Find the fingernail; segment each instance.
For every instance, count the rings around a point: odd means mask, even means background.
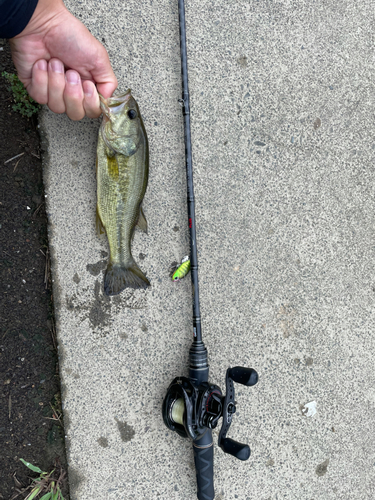
[[[73,72],[68,72],[66,75],[66,76],[68,83],[75,85],[79,84],[80,78],[78,74],[79,73]]]
[[[44,60],[39,60],[37,63],[37,67],[38,69],[43,71],[47,71],[47,62]]]
[[[91,86],[86,86],[88,87],[84,89],[84,92],[85,96],[90,97],[93,95],[93,90]]]
[[[53,72],[58,73],[63,73],[64,71],[64,67],[61,61],[57,60],[53,60],[51,63],[51,68]]]

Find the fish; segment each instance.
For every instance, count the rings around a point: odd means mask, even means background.
[[[125,93],[105,99],[100,95],[100,104],[103,115],[98,137],[96,164],[97,180],[97,194],[96,227],[98,234],[106,233],[110,249],[110,256],[104,279],[104,293],[109,296],[116,295],[128,287],[136,289],[150,287],[150,282],[134,260],[131,251],[131,244],[136,225],[147,234],[147,222],[142,207],[142,203],[148,183],[149,163],[149,152],[148,139],[139,108],[129,88]]]
[[[191,265],[190,260],[187,256],[182,260],[181,264],[172,275],[172,280],[174,281],[178,281],[182,279],[187,275],[190,270]]]

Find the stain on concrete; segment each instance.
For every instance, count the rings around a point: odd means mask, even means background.
[[[145,258],[145,254],[141,253],[139,253],[139,260],[144,260]]]
[[[66,306],[68,310],[74,310],[76,306],[75,305],[74,300],[76,297],[75,293],[72,297],[66,296]]]
[[[76,272],[73,277],[73,280],[76,284],[80,284],[79,283],[81,280],[78,274]]]
[[[267,468],[268,467],[271,467],[275,465],[275,463],[273,459],[269,459],[266,463]]]
[[[316,118],[316,120],[315,120],[313,125],[315,130],[317,130],[321,125],[321,120],[320,118]]]
[[[237,63],[242,67],[244,68],[245,67],[248,65],[248,60],[246,56],[243,55],[241,56],[237,59]]]
[[[173,231],[176,232],[178,232],[180,228],[178,227],[180,226],[176,225],[173,227]]]
[[[313,364],[313,358],[309,357],[307,358],[306,358],[305,362],[306,366],[312,366]]]
[[[316,474],[319,476],[323,476],[326,474],[329,462],[329,458],[322,463],[320,464],[316,467]]]
[[[101,283],[96,279],[94,287],[94,299],[89,305],[86,301],[82,303],[76,293],[70,296],[66,296],[66,308],[71,311],[83,313],[83,318],[81,314],[80,314],[81,320],[88,318],[92,327],[96,328],[100,326],[106,326],[110,320],[111,306],[111,300],[101,292]]]
[[[88,317],[91,324],[94,328],[101,326],[106,326],[109,322],[111,315],[111,302],[109,297],[105,295],[101,291],[101,286],[100,282],[96,279],[94,289],[94,293],[95,299],[91,306]]]
[[[296,311],[290,304],[284,304],[279,308],[277,316],[279,323],[279,325],[283,333],[284,338],[287,338],[295,333],[295,321]]]
[[[97,441],[100,446],[104,448],[107,448],[108,446],[108,439],[104,437],[100,437]]]
[[[147,332],[148,330],[148,328],[146,324],[144,322],[141,327],[141,329],[143,332]]]
[[[120,334],[119,335],[122,340],[126,340],[128,338],[128,334],[125,332],[120,332]]]
[[[119,295],[115,297],[109,297],[104,294],[101,281],[96,280],[94,286],[94,299],[88,299],[85,293],[88,289],[82,290],[83,294],[75,293],[70,296],[66,295],[65,299],[66,307],[69,310],[79,314],[81,321],[89,319],[91,324],[94,328],[108,325],[113,309],[117,312],[124,308],[137,309],[145,309],[147,297],[142,291],[131,289],[126,289]]]
[[[93,291],[91,286],[80,289],[71,295],[65,295],[65,301],[66,309],[74,314],[81,322],[88,319],[92,328],[102,337],[108,335],[109,331],[106,330],[113,320],[114,314],[118,313],[125,308],[134,309],[146,309],[147,294],[142,290],[126,289],[119,295],[115,297],[109,297],[104,294],[103,285],[103,280],[99,278],[95,280]],[[100,268],[100,264],[97,269],[94,269],[95,273]]]
[[[135,432],[134,428],[125,422],[120,421],[115,417],[122,441],[127,442],[131,441],[135,434]]]
[[[100,272],[101,271],[106,269],[107,265],[107,260],[101,260],[94,264],[87,264],[86,267],[87,271],[92,275],[94,276],[98,276]]]

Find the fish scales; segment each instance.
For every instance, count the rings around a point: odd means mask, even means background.
[[[143,230],[147,231],[147,224],[141,207],[148,180],[149,154],[147,136],[137,104],[129,89],[125,94],[107,99],[100,97],[103,114],[103,120],[99,133],[97,152],[97,227],[99,234],[104,229],[107,234],[110,248],[110,257],[104,280],[104,290],[107,295],[116,295],[127,287],[138,288],[143,288],[151,284],[135,262],[131,252],[131,242],[137,223]]]

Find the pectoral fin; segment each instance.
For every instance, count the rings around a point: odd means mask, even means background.
[[[145,216],[143,212],[142,206],[141,205],[140,212],[137,224],[139,228],[147,234],[147,222]]]

